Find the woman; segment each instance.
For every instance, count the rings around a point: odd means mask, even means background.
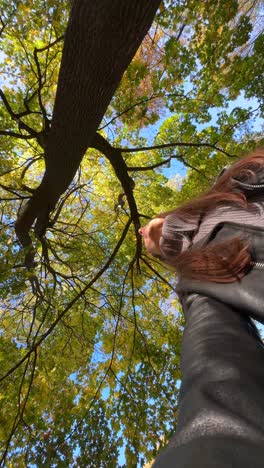
[[[154,463],[154,467],[175,468],[259,468],[264,466],[264,348],[252,318],[264,323],[264,149],[259,149],[221,173],[213,187],[204,195],[174,210],[160,215],[140,230],[146,249],[176,270],[179,275],[178,291],[186,319],[181,358],[182,382],[179,406],[179,414],[176,434]]]

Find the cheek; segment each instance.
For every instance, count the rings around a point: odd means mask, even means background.
[[[141,234],[143,238],[143,242],[146,249],[150,254],[160,254],[159,242],[160,234],[156,228],[155,230],[151,224],[149,224],[144,227],[139,229],[140,236]]]
[[[145,238],[144,239],[144,245],[147,251],[151,254],[158,254],[160,253],[160,249],[158,244],[155,242],[149,237]]]
[[[144,245],[146,249],[149,249],[152,243],[151,239],[150,238],[145,236],[144,238],[143,236],[143,239]]]

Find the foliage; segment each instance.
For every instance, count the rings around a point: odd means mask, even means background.
[[[114,467],[121,463],[118,451],[125,449],[125,466],[134,467],[152,459],[174,430],[177,418],[180,349],[183,321],[174,291],[175,279],[158,262],[141,253],[133,226],[133,218],[113,165],[99,150],[88,149],[75,178],[52,213],[45,237],[33,239],[35,253],[34,268],[25,268],[25,251],[21,250],[14,231],[16,217],[40,182],[45,167],[44,152],[49,130],[70,3],[65,0],[1,0],[1,90],[0,129],[1,265],[0,358],[1,362],[0,413],[1,464],[7,466],[87,466]],[[152,27],[127,70],[98,131],[115,148],[122,148],[121,154],[134,184],[133,194],[140,222],[192,197],[211,183],[222,167],[263,142],[262,136],[251,131],[251,124],[263,111],[263,82],[259,78],[263,73],[263,35],[258,21],[263,7],[261,1],[163,0]],[[228,103],[241,94],[258,99],[257,108],[228,107]],[[169,181],[161,170],[172,165],[169,179],[183,166],[187,171],[180,188]]]

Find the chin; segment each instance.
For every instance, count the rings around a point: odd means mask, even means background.
[[[160,257],[161,255],[161,251],[158,249],[153,248],[155,249],[153,249],[149,248],[151,249],[147,249],[148,253],[153,256],[156,257]]]
[[[157,250],[154,246],[154,248],[150,247],[148,248],[147,249],[147,250],[149,254],[154,256],[156,255],[160,255],[161,253],[158,248]]]

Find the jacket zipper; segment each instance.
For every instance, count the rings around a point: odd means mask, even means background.
[[[240,183],[244,185],[243,186],[250,188],[264,188],[264,184],[254,184]]]
[[[256,262],[252,261],[251,264],[251,266],[259,269],[264,269],[264,262]]]

